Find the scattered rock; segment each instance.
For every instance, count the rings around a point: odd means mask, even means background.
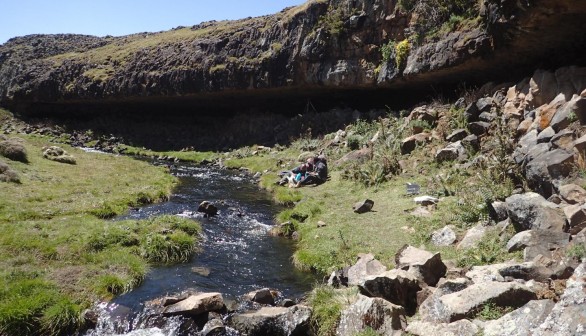
[[[445,148],[441,149],[437,152],[434,159],[438,162],[450,161],[454,161],[465,155],[465,149],[462,145],[461,140],[453,143],[448,144]]]
[[[309,323],[311,315],[311,310],[308,306],[297,305],[289,308],[281,307],[264,307],[255,312],[240,314],[233,314],[227,321],[228,325],[235,329],[244,335],[253,336],[264,336],[268,335],[281,336],[306,335],[309,331]]]
[[[44,148],[43,153],[43,157],[46,159],[62,163],[71,164],[76,164],[76,159],[71,155],[61,148],[56,146],[51,146],[47,148]]]
[[[564,207],[563,209],[568,221],[568,231],[572,234],[576,234],[586,227],[586,210],[583,205],[574,204]]]
[[[362,294],[371,297],[380,297],[394,304],[404,307],[407,314],[414,315],[417,305],[417,292],[421,289],[417,278],[408,272],[401,270],[394,269],[383,273],[367,277],[359,284],[359,288]]]
[[[204,326],[201,332],[203,336],[222,336],[226,335],[226,328],[224,324],[221,319],[214,318],[207,322]]]
[[[446,140],[449,142],[454,142],[459,141],[463,139],[468,136],[468,131],[465,129],[456,129],[446,137]]]
[[[425,196],[414,197],[414,202],[421,205],[426,206],[436,204],[439,202],[439,199],[434,197],[425,195]]]
[[[452,323],[435,323],[420,321],[411,322],[405,330],[407,332],[411,335],[424,336],[436,335],[447,336],[473,336],[478,335],[479,329],[475,324],[467,320],[460,320]]]
[[[426,284],[434,287],[441,278],[446,275],[447,266],[442,262],[440,253],[433,253],[413,247],[409,245],[405,245],[395,254],[395,263],[397,268],[407,271]]]
[[[457,246],[458,249],[467,249],[474,248],[484,237],[488,228],[483,225],[479,224],[471,228],[470,228]]]
[[[461,141],[462,144],[466,149],[471,148],[471,149],[476,151],[480,149],[480,144],[479,140],[477,136],[473,134],[467,136],[463,139]]]
[[[274,298],[270,289],[266,288],[265,288],[257,290],[253,291],[252,291],[244,295],[244,299],[250,301],[255,302],[261,304],[270,305],[274,305],[275,303]]]
[[[431,239],[432,244],[436,246],[448,246],[452,244],[456,241],[456,233],[452,230],[453,226],[447,226],[443,228],[432,232]]]
[[[529,302],[523,306],[507,314],[496,320],[488,321],[485,323],[484,336],[523,336],[532,335],[532,331],[542,323],[548,315],[554,306],[554,302],[550,300],[535,300]]]
[[[356,213],[360,214],[365,213],[371,211],[374,205],[374,201],[373,201],[369,199],[365,199],[365,200],[355,203],[353,207],[353,211]]]
[[[531,229],[537,229],[558,231],[562,231],[565,225],[565,216],[562,211],[556,204],[549,202],[539,194],[532,192],[513,195],[506,199],[508,214],[515,228],[518,232]]]
[[[525,170],[526,177],[530,185],[535,189],[547,197],[552,194],[554,189],[553,184],[557,181],[568,176],[572,172],[574,165],[574,157],[573,153],[560,149],[555,149],[537,156],[530,162],[526,165]]]
[[[369,253],[370,254],[359,254],[359,260],[352,266],[348,268],[346,277],[349,285],[357,285],[363,282],[364,279],[369,276],[381,274],[387,270],[387,267],[383,265],[380,261],[376,260],[373,255]]]
[[[400,148],[401,150],[401,154],[409,154],[419,145],[425,145],[430,139],[431,138],[430,134],[426,133],[420,133],[408,137],[402,140]]]
[[[326,223],[320,220],[320,221],[317,222],[317,227],[319,228],[326,227],[327,225]]]
[[[204,201],[200,203],[200,204],[197,211],[200,212],[204,213],[209,216],[213,216],[217,215],[218,211],[217,207],[213,204],[208,201]]]
[[[434,293],[427,298],[419,307],[419,312],[422,317],[431,316],[436,316],[440,314],[439,310],[443,309],[443,304],[438,300],[444,295],[453,293],[458,292],[470,286],[472,283],[469,279],[460,277],[460,278],[451,279],[447,280],[442,278],[438,283],[437,288]]]
[[[550,141],[552,145],[552,148],[558,148],[563,149],[568,151],[572,151],[576,137],[575,133],[570,130],[566,129],[561,131],[554,135]]]
[[[537,138],[537,143],[546,143],[550,142],[550,141],[556,133],[552,127],[550,126],[540,132]]]
[[[419,206],[411,211],[409,214],[418,217],[431,217],[432,215],[432,214],[428,209],[428,208],[423,206]]]
[[[193,295],[184,300],[166,307],[163,313],[165,316],[178,315],[196,316],[211,311],[218,311],[224,309],[224,303],[222,295],[219,293],[203,293],[201,294]]]
[[[541,281],[545,281],[551,274],[551,272],[544,268],[532,262],[516,263],[510,262],[508,263],[502,263],[478,266],[474,266],[466,273],[466,277],[470,278],[474,283],[491,282],[503,282],[507,280],[507,278],[527,280],[534,279]]]
[[[342,312],[336,335],[341,336],[352,336],[369,327],[379,334],[384,335],[400,335],[400,331],[406,327],[406,322],[405,311],[403,307],[393,304],[381,298],[370,298],[362,295],[358,295],[358,299]]]
[[[469,123],[468,127],[471,133],[477,136],[481,136],[487,133],[490,127],[490,123],[483,121],[478,121],[470,123]]]

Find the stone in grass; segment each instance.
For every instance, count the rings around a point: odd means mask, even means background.
[[[452,244],[456,241],[456,234],[453,229],[453,226],[446,226],[443,228],[432,232],[431,239],[432,244],[436,246],[448,246]]]
[[[11,160],[26,163],[28,163],[27,153],[26,149],[22,143],[22,140],[17,138],[13,138],[1,141],[0,142],[0,156],[3,156]]]
[[[44,148],[43,153],[43,157],[46,159],[62,163],[71,164],[76,164],[76,159],[61,148],[56,146],[51,146],[47,148]]]
[[[359,254],[359,260],[352,266],[347,269],[347,281],[349,285],[357,285],[361,283],[366,277],[373,275],[377,275],[383,273],[388,269],[381,262],[375,259],[373,254],[367,253],[369,254]]]
[[[369,199],[365,199],[365,200],[355,203],[353,207],[354,212],[360,214],[365,213],[371,211],[374,205],[374,201],[373,201]]]
[[[0,162],[0,182],[7,182],[20,183],[20,179],[17,173],[8,166],[9,165],[1,161]]]

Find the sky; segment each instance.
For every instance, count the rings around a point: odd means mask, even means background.
[[[142,32],[155,32],[170,29],[179,26],[190,26],[205,21],[214,20],[237,19],[275,13],[286,7],[302,4],[305,0],[163,0],[0,0],[0,45],[13,37],[34,34],[74,33],[101,36],[111,35],[116,36]]]

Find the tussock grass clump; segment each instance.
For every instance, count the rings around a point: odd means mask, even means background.
[[[20,183],[20,179],[17,172],[13,170],[5,163],[1,161],[0,162],[0,182],[7,182]]]
[[[354,300],[358,293],[356,287],[345,289],[335,289],[329,286],[323,285],[317,285],[310,294],[309,298],[309,302],[313,310],[311,321],[311,325],[316,335],[321,336],[332,336],[336,334],[336,329],[343,309],[349,305]]]
[[[155,233],[147,236],[145,240],[141,243],[142,252],[142,256],[149,261],[159,263],[168,263],[186,261],[195,253],[197,246],[193,238],[183,232],[178,232],[167,235],[159,234]]]
[[[28,163],[27,152],[25,147],[22,143],[21,139],[14,138],[0,141],[0,155],[1,155],[11,160],[26,163]]]
[[[43,150],[43,158],[62,163],[71,164],[76,164],[76,159],[71,155],[69,155],[66,151],[59,147],[55,146],[51,146]]]

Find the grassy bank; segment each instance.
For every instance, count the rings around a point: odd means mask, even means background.
[[[130,207],[167,199],[176,181],[164,168],[126,157],[84,152],[67,146],[61,146],[75,157],[77,164],[65,164],[42,158],[42,148],[50,144],[46,137],[18,135],[27,152],[28,163],[19,162],[0,157],[19,175],[20,183],[0,182],[0,335],[42,334],[53,335],[70,333],[84,323],[80,313],[97,299],[107,299],[127,291],[140,284],[152,263],[176,262],[188,259],[196,250],[199,224],[193,221],[167,216],[141,221],[112,221],[107,219],[122,213]]]

